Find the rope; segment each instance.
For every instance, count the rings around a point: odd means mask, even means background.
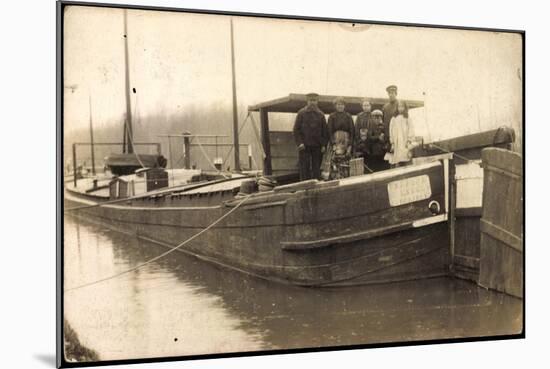
[[[108,277],[102,278],[98,280],[73,287],[64,290],[65,293],[93,285],[113,279],[136,270],[142,267],[160,259],[170,254],[201,235],[209,230],[220,222],[238,209],[250,196],[249,194],[241,200],[238,204],[229,211],[220,217],[208,226],[202,230],[181,243],[175,247],[169,250],[138,265],[115,274]]]
[[[253,127],[253,131],[254,133],[258,144],[262,150],[262,159],[264,159],[266,158],[266,154],[265,149],[261,140],[259,136],[258,129],[253,115],[252,114],[248,114],[250,115],[250,119]]]
[[[129,127],[127,119],[124,120],[126,128],[129,132],[128,137],[133,150],[133,152],[142,168],[146,168],[139,156],[135,147],[133,139],[133,130],[130,130]],[[134,107],[134,116],[137,116],[137,107],[138,103],[137,98],[137,94],[136,97],[136,103]],[[136,122],[137,124],[137,120],[136,118]]]
[[[240,128],[238,130],[238,134],[240,137],[240,134],[246,122],[250,115],[250,112],[249,112],[241,124]],[[231,146],[225,157],[223,161],[223,166],[226,163],[230,155],[234,148],[234,144],[233,146]]]
[[[254,164],[255,168],[259,168],[259,167],[254,157],[254,155],[251,156],[251,157]]]
[[[142,168],[146,168],[140,158],[139,155],[136,150],[133,140],[132,135],[133,137],[133,133],[131,130],[130,133],[128,135],[129,140],[133,150],[133,152]],[[127,130],[129,128],[127,124],[127,120],[125,120],[125,125],[127,126]]]
[[[212,162],[208,156],[204,148],[198,139],[197,137],[196,141],[203,154],[207,160],[208,162],[212,167],[214,169],[219,173],[225,178],[229,178],[219,170]]]

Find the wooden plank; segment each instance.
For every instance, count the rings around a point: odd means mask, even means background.
[[[287,241],[281,242],[281,249],[288,251],[307,251],[322,248],[333,245],[340,245],[353,242],[360,240],[366,240],[386,234],[404,230],[412,227],[412,222],[405,222],[403,223],[354,233],[323,239],[303,241]]]
[[[486,149],[482,151],[482,161],[484,164],[494,168],[498,168],[510,174],[514,174],[520,177],[523,175],[523,163],[521,155],[517,153],[502,149]]]
[[[455,247],[456,255],[479,258],[480,252],[480,217],[457,217],[456,220]]]
[[[435,155],[420,157],[413,157],[412,161],[414,165],[415,164],[421,164],[425,163],[430,162],[447,159],[449,160],[453,159],[453,153],[442,153],[444,154],[439,154]]]
[[[519,252],[523,251],[523,241],[521,237],[519,237],[497,225],[493,224],[485,219],[481,219],[480,228],[482,232],[499,241],[501,241],[501,244],[512,248]]]
[[[298,174],[298,170],[297,169],[287,170],[279,169],[275,169],[277,170],[272,170],[272,174],[275,176],[285,176],[289,175],[293,176]]]
[[[310,179],[312,180],[303,181],[286,185],[280,186],[275,187],[274,190],[276,192],[295,192],[301,190],[310,189],[316,187],[319,183],[319,181],[315,179]]]
[[[455,262],[463,266],[473,269],[479,269],[479,267],[480,259],[478,258],[459,255],[455,255]]]
[[[516,174],[508,171],[504,169],[499,168],[499,167],[488,164],[485,164],[485,169],[489,170],[487,171],[498,173],[498,174],[510,177],[513,179],[521,179],[521,175]]]
[[[489,222],[521,238],[523,237],[523,178],[517,175],[519,168],[523,164],[516,153],[499,149],[486,149],[483,153],[485,160],[483,163],[485,173],[484,178],[483,218]],[[511,171],[506,170],[506,157],[510,157],[510,165]],[[495,171],[494,168],[500,168]]]
[[[479,285],[483,287],[493,289],[507,293],[523,299],[523,254],[511,248],[503,247],[499,241],[482,233],[481,239],[482,245],[480,259],[480,270]]]
[[[432,145],[437,148],[443,148],[450,152],[474,148],[490,146],[503,143],[508,143],[513,142],[515,138],[515,134],[513,129],[506,127],[503,127],[483,132],[435,142]]]
[[[352,176],[363,175],[365,170],[364,164],[364,160],[365,159],[361,158],[350,159],[350,177]]]
[[[519,297],[523,297],[523,163],[521,157],[517,153],[495,148],[482,150],[484,174],[483,214],[480,223],[481,238],[480,249],[480,271],[479,284],[484,287],[498,290]]]
[[[460,158],[465,157],[471,160],[476,160],[481,158],[481,149],[489,147],[501,147],[508,148],[515,139],[515,133],[513,129],[508,127],[501,127],[501,128],[455,138],[435,142],[426,144],[413,149],[413,157],[419,157],[450,152],[456,152],[455,162],[465,162]]]
[[[453,276],[457,278],[468,280],[477,283],[479,278],[479,269],[470,268],[463,266],[459,264],[455,264]]]
[[[456,217],[477,217],[477,218],[481,217],[482,213],[482,207],[470,207],[466,208],[457,208],[455,209],[455,213]]]

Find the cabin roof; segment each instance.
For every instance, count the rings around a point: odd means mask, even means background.
[[[305,94],[298,94],[292,93],[287,96],[259,103],[248,107],[248,112],[257,112],[261,109],[265,109],[269,112],[288,113],[296,113],[305,106],[307,101]],[[368,99],[371,103],[373,109],[382,109],[383,105],[389,101],[388,98],[375,98],[363,97],[343,96],[346,102],[346,111],[353,115],[359,114],[362,110],[362,103],[364,99]],[[331,95],[320,95],[318,105],[325,114],[329,114],[335,111],[333,102],[337,96]],[[406,101],[410,109],[424,106],[424,102],[417,100],[403,100]]]

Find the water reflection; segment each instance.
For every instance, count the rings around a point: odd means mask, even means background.
[[[522,325],[522,304],[520,300],[479,288],[467,282],[445,278],[381,285],[332,289],[312,289],[275,284],[211,265],[180,253],[176,253],[122,277],[65,294],[65,316],[77,332],[83,344],[97,351],[103,360],[154,357],[257,350],[329,346],[520,333]],[[69,288],[111,275],[136,265],[165,251],[162,247],[73,218],[65,218],[65,287]]]

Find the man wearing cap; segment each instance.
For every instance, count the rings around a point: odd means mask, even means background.
[[[324,113],[317,107],[319,95],[315,93],[310,93],[306,95],[307,105],[298,111],[293,130],[295,140],[299,153],[299,164],[300,180],[317,179],[321,178],[321,169],[322,154],[328,141],[328,137],[326,119]]]
[[[391,119],[397,114],[397,86],[393,85],[389,85],[386,89],[389,98],[389,102],[384,105],[382,110],[383,114],[384,132],[387,138],[389,135],[389,127]]]

